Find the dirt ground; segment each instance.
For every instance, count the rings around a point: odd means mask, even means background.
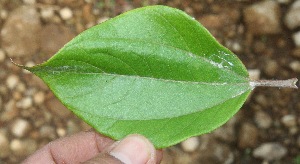
[[[75,116],[60,103],[44,83],[33,75],[13,65],[10,60],[11,57],[16,63],[23,63],[29,66],[38,64],[50,58],[60,48],[71,39],[84,30],[128,10],[143,6],[159,4],[174,7],[185,11],[204,25],[216,38],[219,42],[234,52],[243,62],[254,79],[287,79],[300,76],[300,1],[286,0],[273,0],[269,1],[257,0],[145,0],[0,0],[0,141],[0,163],[18,163],[42,146],[55,139],[89,129],[91,128]],[[299,90],[291,89],[267,88],[256,88],[241,109],[229,122],[211,133],[192,138],[187,141],[164,150],[164,158],[162,163],[245,163],[300,163],[300,135],[299,131],[300,121],[300,95]]]

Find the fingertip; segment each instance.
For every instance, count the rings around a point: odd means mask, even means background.
[[[116,158],[121,161],[121,162],[126,164],[139,163],[152,164],[156,163],[156,151],[154,147],[150,141],[146,138],[141,135],[135,134],[128,136],[119,142],[109,153],[112,156]]]

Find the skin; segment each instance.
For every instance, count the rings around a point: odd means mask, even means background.
[[[40,149],[23,161],[23,164],[33,164],[37,163],[49,164],[56,163],[60,164],[75,163],[84,163],[88,164],[97,163],[111,163],[115,164],[124,163],[140,163],[151,164],[160,163],[162,156],[162,150],[155,150],[154,146],[144,137],[140,135],[134,134],[127,137],[120,141],[115,141],[109,138],[97,133],[93,131],[88,131],[86,132],[81,132],[77,134],[70,136],[61,138],[51,142],[46,145]],[[118,153],[123,150],[124,153]]]

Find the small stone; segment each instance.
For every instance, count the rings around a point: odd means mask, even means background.
[[[32,98],[30,97],[27,97],[23,98],[19,101],[16,103],[16,107],[23,109],[27,109],[32,106]]]
[[[15,101],[12,99],[8,101],[4,106],[4,112],[1,113],[0,117],[1,121],[9,121],[13,119],[19,114],[19,110],[15,107]]]
[[[192,137],[182,142],[181,145],[182,149],[186,152],[193,152],[198,148],[199,144],[199,142],[198,137]]]
[[[26,91],[26,87],[24,83],[21,82],[17,84],[15,88],[16,90],[17,91],[21,93],[25,92]]]
[[[294,2],[288,11],[285,17],[284,21],[287,27],[292,30],[300,26],[300,0],[298,0]]]
[[[36,2],[36,0],[23,0],[23,3],[30,5],[34,5]]]
[[[64,8],[59,11],[59,13],[60,15],[63,20],[68,20],[72,18],[73,17],[73,13],[71,9],[67,7]]]
[[[7,20],[8,14],[7,10],[6,10],[2,8],[0,11],[0,19],[5,20],[6,18]]]
[[[11,76],[10,74],[6,80],[7,87],[10,89],[14,89],[18,83],[19,81],[19,80],[18,76],[12,74]]]
[[[241,127],[239,131],[238,140],[238,146],[241,148],[246,148],[253,147],[257,144],[258,138],[258,132],[257,128],[253,125],[249,123],[244,123]]]
[[[5,54],[5,53],[1,48],[0,51],[0,63],[4,61],[6,57]]]
[[[227,163],[225,164],[233,163],[234,161],[234,155],[232,151],[227,144],[222,144],[221,142],[217,142],[217,140],[211,135],[207,134],[209,135],[202,135],[199,140],[200,142],[199,149],[197,150],[198,158],[197,156],[197,161],[200,161],[205,164],[208,163],[208,164],[213,163]],[[188,162],[191,163],[200,163],[198,162]]]
[[[47,55],[51,55],[51,56],[56,53],[59,49],[74,37],[74,35],[72,31],[68,28],[62,25],[53,24],[49,24],[44,27],[42,32],[41,33],[41,37],[42,39],[40,45],[41,43],[41,51]]]
[[[43,104],[45,99],[45,95],[44,92],[40,91],[36,93],[33,95],[34,104],[35,103],[37,105]]]
[[[292,37],[294,42],[297,47],[300,47],[300,31],[299,31],[295,33],[294,33]]]
[[[2,28],[0,36],[2,40],[1,43],[2,48],[4,49],[9,57],[17,57],[30,56],[34,54],[38,51],[39,47],[39,33],[41,29],[41,24],[40,20],[39,15],[34,7],[29,5],[23,6],[18,8],[11,12],[10,16],[7,19],[5,23]]]
[[[40,12],[41,14],[41,18],[45,20],[48,20],[52,18],[52,16],[53,18],[55,14],[54,13],[54,9],[49,7],[44,7],[46,8],[42,8]]]
[[[294,72],[300,73],[300,62],[298,61],[294,61],[290,63],[289,66]]]
[[[55,139],[56,135],[55,130],[52,126],[44,125],[46,126],[42,126],[39,131],[40,135],[42,136],[40,137],[46,138],[46,137],[50,139]]]
[[[287,149],[280,144],[278,143],[265,143],[259,146],[260,147],[255,148],[253,152],[253,156],[257,158],[261,158],[268,161],[278,160],[284,157],[287,153]]]
[[[255,114],[255,119],[254,117],[255,122],[259,128],[266,129],[270,128],[272,124],[272,118],[266,113],[262,111],[257,111]]]
[[[297,119],[295,115],[286,115],[281,118],[281,121],[286,127],[290,128],[296,126],[297,122]]]
[[[30,131],[31,127],[30,123],[26,120],[22,119],[18,119],[14,121],[12,125],[11,131],[14,136],[18,137],[22,137],[24,136]]]
[[[281,32],[280,19],[281,16],[279,4],[275,1],[269,0],[265,1],[264,1],[256,3],[248,7],[244,10],[244,17],[246,25],[247,28],[250,33],[259,35],[264,34],[276,34]]]
[[[269,76],[274,76],[278,71],[279,67],[276,61],[274,60],[268,60],[265,65],[264,72]]]
[[[36,151],[37,147],[37,144],[35,140],[29,139],[19,140],[21,139],[13,139],[10,144],[10,149],[12,150],[13,154],[19,157],[25,157],[31,154],[35,151]]]
[[[251,80],[259,80],[260,79],[261,71],[258,69],[248,69],[249,77]]]
[[[58,128],[56,131],[56,133],[57,133],[59,137],[63,137],[66,136],[66,130],[62,128]]]
[[[5,133],[1,131],[0,132],[0,148],[1,146],[0,153],[0,158],[5,158],[9,156],[10,154],[10,150],[9,141]]]
[[[236,133],[235,126],[238,121],[239,117],[239,114],[238,114],[233,117],[225,124],[219,128],[218,128],[212,132],[212,133],[216,139],[220,140],[224,143],[232,143],[236,141]]]

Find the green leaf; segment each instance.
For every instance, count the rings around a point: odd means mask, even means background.
[[[167,147],[193,136],[209,132],[223,124],[234,115],[242,105],[252,89],[249,83],[247,70],[238,58],[231,52],[218,43],[204,27],[191,17],[179,10],[163,6],[150,6],[130,11],[89,29],[79,35],[67,44],[54,56],[45,63],[27,69],[43,79],[61,102],[77,115],[101,133],[118,140],[129,134],[136,133],[142,134],[152,141],[157,148]]]

